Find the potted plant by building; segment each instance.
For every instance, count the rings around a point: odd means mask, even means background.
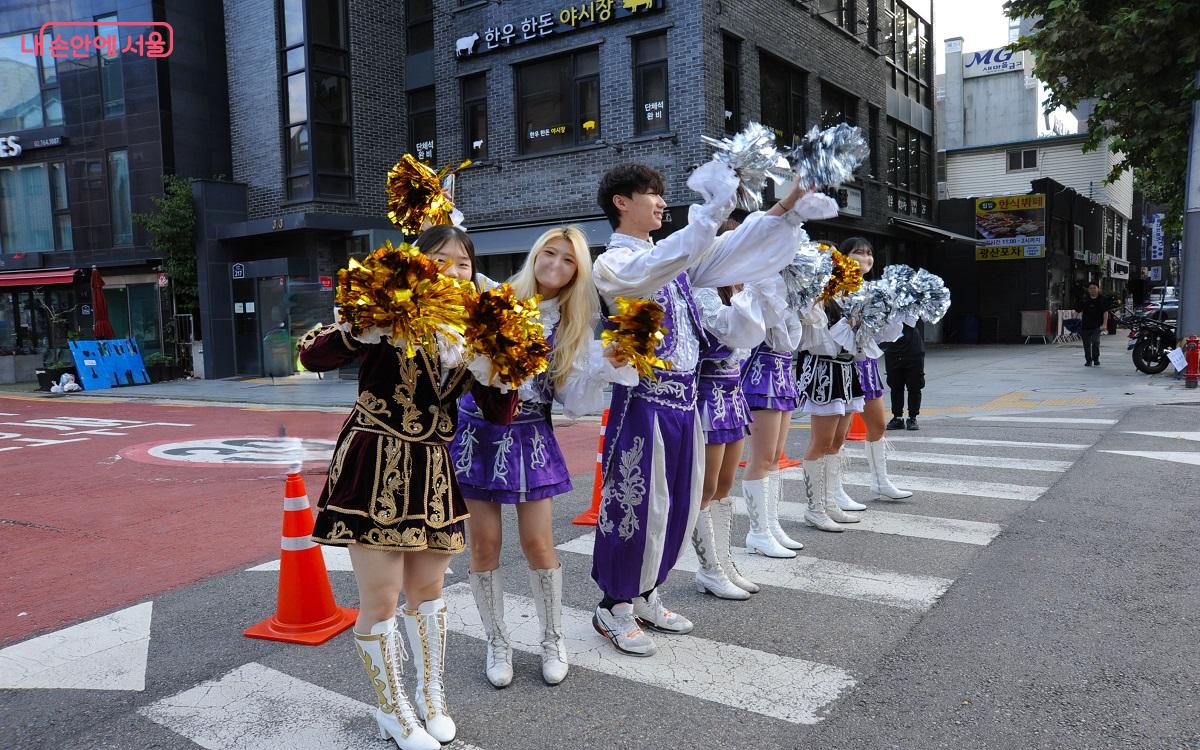
[[[157,383],[170,379],[171,374],[172,360],[161,352],[154,352],[144,357],[144,362],[152,383]]]

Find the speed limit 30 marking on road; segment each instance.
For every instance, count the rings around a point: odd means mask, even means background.
[[[222,437],[163,443],[145,444],[131,448],[123,453],[127,458],[145,462],[172,465],[180,464],[224,466],[235,465],[258,466],[284,466],[302,464],[327,463],[332,455],[334,440],[293,437],[252,437]]]

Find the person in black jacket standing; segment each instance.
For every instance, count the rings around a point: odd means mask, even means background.
[[[919,429],[917,422],[921,401],[921,393],[925,383],[924,370],[925,348],[922,330],[919,326],[912,326],[905,324],[901,337],[894,342],[883,344],[888,386],[890,390],[893,417],[887,425],[887,429],[902,429],[915,430]],[[906,388],[908,401],[908,417],[907,422],[902,418]]]
[[[1088,295],[1074,307],[1076,311],[1082,313],[1081,320],[1081,335],[1083,343],[1085,356],[1085,366],[1099,366],[1099,338],[1101,330],[1107,327],[1109,315],[1110,302],[1101,295],[1099,285],[1095,282],[1091,282],[1087,288]]]

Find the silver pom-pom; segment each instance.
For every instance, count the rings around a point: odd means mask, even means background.
[[[789,265],[783,269],[782,274],[784,280],[788,307],[798,312],[806,310],[818,300],[832,276],[833,272],[832,253],[820,251],[820,243],[806,241],[801,244]]]
[[[792,178],[788,161],[776,146],[773,131],[758,123],[752,121],[746,128],[732,137],[717,139],[701,135],[702,141],[716,149],[715,158],[729,165],[738,176],[740,183],[737,193],[737,207],[747,211],[758,211],[763,203],[762,192],[767,179],[771,179],[777,186]]]
[[[942,278],[923,269],[919,269],[908,283],[917,299],[914,310],[923,320],[933,323],[940,321],[951,305],[951,295]]]
[[[893,308],[903,314],[907,313],[918,300],[909,283],[916,271],[912,268],[903,264],[888,265],[883,271],[880,281],[893,297]]]
[[[874,335],[879,333],[894,319],[895,311],[894,298],[889,287],[881,280],[872,280],[864,283],[859,290],[848,295],[843,306],[846,316],[860,323],[859,330],[866,334]]]
[[[870,152],[867,141],[861,129],[845,123],[820,131],[815,125],[799,144],[787,154],[800,187],[808,191],[813,191],[827,187],[835,187],[849,180],[856,168],[864,162]]]

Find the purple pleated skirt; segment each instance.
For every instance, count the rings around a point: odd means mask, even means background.
[[[539,500],[570,492],[572,485],[565,459],[554,435],[548,411],[542,403],[522,402],[513,423],[507,427],[487,421],[469,393],[460,399],[457,431],[448,448],[464,498],[508,504]]]
[[[736,360],[712,360],[706,359],[701,361],[698,382],[698,407],[706,445],[723,445],[744,439],[749,433],[748,426],[751,421],[750,409],[740,384],[740,370]]]
[[[855,362],[856,373],[862,386],[864,400],[868,401],[880,398],[885,394],[884,385],[879,371],[878,358],[870,358]]]
[[[742,367],[741,385],[750,410],[775,410],[789,412],[794,411],[799,403],[799,395],[793,363],[793,353],[773,350],[764,343],[755,348]]]

